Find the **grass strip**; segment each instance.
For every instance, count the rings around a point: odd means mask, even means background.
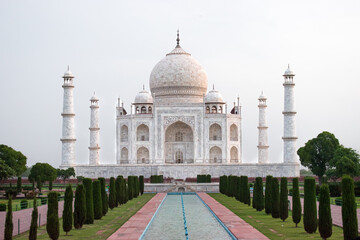
[[[67,235],[63,232],[62,227],[62,219],[59,220],[60,224],[60,233],[59,240],[81,240],[85,239],[98,240],[107,239],[111,235],[119,228],[150,200],[156,194],[145,194],[129,201],[125,204],[111,210],[109,209],[108,213],[102,219],[94,221],[94,224],[83,225],[82,229],[77,230],[73,228]],[[44,239],[49,240],[45,224],[38,229],[37,240]],[[18,236],[14,237],[14,239],[23,240],[28,239],[29,233],[28,231]]]
[[[251,207],[236,200],[235,198],[229,197],[220,193],[209,193],[210,196],[223,205],[242,219],[248,223],[266,236],[270,239],[322,239],[318,231],[313,234],[309,234],[305,232],[302,219],[297,228],[292,221],[291,211],[289,211],[289,216],[284,223],[281,219],[273,219],[271,215],[267,215],[264,211],[257,211]],[[333,225],[333,233],[330,239],[343,239],[343,232],[342,228]]]

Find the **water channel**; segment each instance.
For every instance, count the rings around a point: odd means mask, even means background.
[[[140,239],[143,240],[151,240],[155,239],[159,240],[202,239],[213,240],[222,239],[220,240],[234,239],[228,232],[219,222],[195,193],[190,194],[168,194],[165,198],[149,225]]]

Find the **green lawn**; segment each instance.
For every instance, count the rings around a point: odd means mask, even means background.
[[[128,219],[132,216],[156,194],[145,194],[137,198],[131,200],[127,203],[111,210],[109,210],[105,217],[99,220],[95,220],[93,224],[83,225],[82,229],[78,230],[74,229],[70,231],[67,237],[62,230],[62,219],[60,219],[60,235],[59,240],[81,240],[85,239],[98,240],[106,239],[125,223]],[[38,235],[37,239],[49,239],[48,235],[46,231],[46,226],[42,226],[38,231]],[[26,232],[18,236],[13,239],[21,239],[25,240],[28,239],[29,232]]]
[[[250,206],[244,204],[236,200],[220,193],[209,193],[209,195],[215,199],[248,223],[258,230],[271,239],[321,239],[320,235],[318,231],[314,234],[309,234],[305,232],[302,221],[299,223],[297,229],[292,221],[291,212],[289,212],[289,218],[284,222],[281,220],[272,218],[271,215],[266,215],[264,211],[259,212],[254,209]],[[333,233],[331,239],[343,239],[343,230],[339,227],[333,226]]]

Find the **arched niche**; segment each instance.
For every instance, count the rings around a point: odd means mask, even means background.
[[[232,124],[230,127],[230,141],[238,141],[238,126],[237,128],[236,124]]]
[[[222,151],[220,147],[215,146],[211,148],[210,147],[209,156],[209,163],[221,163],[222,161]]]
[[[149,141],[149,127],[147,125],[143,124],[142,124],[137,127],[136,137],[137,135],[137,141]]]
[[[148,164],[149,162],[149,150],[145,147],[140,147],[137,151],[137,163],[140,164]]]
[[[230,150],[230,162],[233,163],[238,163],[239,159],[238,161],[238,151],[237,147],[233,146]]]
[[[222,139],[222,130],[220,125],[216,123],[215,123],[211,125],[209,129],[209,141],[221,141]]]
[[[128,127],[126,125],[122,125],[120,131],[120,141],[123,142],[128,142]]]

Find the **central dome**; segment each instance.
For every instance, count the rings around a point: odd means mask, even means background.
[[[166,55],[153,69],[150,76],[150,89],[156,100],[161,101],[159,102],[170,104],[174,102],[170,99],[173,99],[177,101],[175,103],[203,102],[203,97],[207,90],[207,76],[205,71],[202,67],[190,54],[186,52],[179,46],[179,38],[177,38],[178,43],[174,50]]]

